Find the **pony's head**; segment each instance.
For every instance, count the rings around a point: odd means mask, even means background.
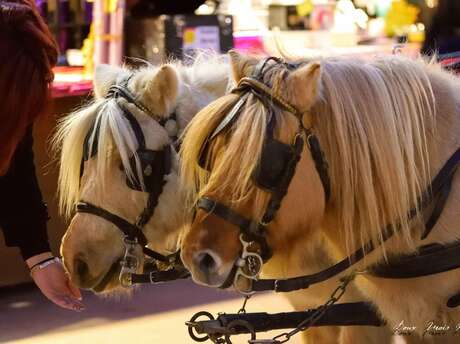
[[[60,150],[60,169],[59,182],[60,210],[68,217],[74,215],[63,239],[61,248],[64,264],[75,285],[99,292],[112,290],[119,286],[120,261],[125,253],[124,234],[111,220],[92,212],[78,211],[74,216],[75,205],[80,202],[93,205],[119,217],[131,224],[137,224],[142,214],[147,222],[141,227],[149,248],[163,254],[176,252],[179,232],[188,214],[183,211],[184,199],[177,172],[178,166],[177,156],[172,144],[193,115],[203,106],[225,92],[227,81],[224,65],[216,59],[208,63],[220,70],[220,78],[213,72],[206,71],[203,65],[185,66],[177,63],[160,66],[148,66],[136,71],[103,65],[96,69],[94,84],[95,99],[91,104],[68,116],[61,122],[54,139],[54,147]],[[139,245],[135,253],[140,263],[138,273],[142,270],[143,254]],[[128,92],[128,96],[116,96],[115,92]]]
[[[264,240],[256,240],[261,234],[274,255],[269,264],[281,264],[291,258],[290,253],[302,260],[301,247],[306,248],[315,235],[325,232],[337,247],[352,250],[370,241],[381,242],[383,233],[379,230],[389,224],[400,224],[402,237],[410,238],[408,212],[428,182],[426,127],[434,112],[432,92],[422,64],[395,56],[371,62],[331,59],[293,63],[266,62],[262,73],[257,73],[259,85],[254,92],[238,92],[227,95],[210,104],[193,119],[186,131],[182,147],[182,178],[190,193],[189,198],[196,209],[195,218],[182,243],[182,260],[197,282],[212,286],[229,286],[239,268],[247,269],[248,263],[240,258],[249,253],[261,253]],[[234,80],[244,88],[245,78],[262,69],[258,59],[231,53]],[[300,135],[304,144],[292,169],[284,151],[294,149]],[[248,231],[255,240],[240,237],[246,220],[254,220]],[[244,104],[235,116],[231,115],[244,97]],[[288,181],[284,186],[271,188],[270,184],[282,183],[287,177]],[[247,289],[247,279],[242,278],[240,289]],[[254,248],[245,248],[245,241],[254,241]],[[272,144],[271,135],[279,142]],[[287,266],[282,266],[280,271],[286,271]],[[256,90],[268,86],[264,91]]]
[[[256,94],[246,94],[246,102],[228,126],[210,140],[219,124],[227,122],[225,118],[241,98],[240,94],[230,94],[216,101],[201,111],[187,129],[182,148],[183,177],[185,184],[191,188],[191,199],[209,198],[218,202],[245,218],[261,222],[272,195],[269,190],[283,177],[285,165],[291,159],[269,155],[281,153],[293,145],[299,135],[303,137],[301,118],[283,107],[266,107],[262,102],[273,103],[271,98],[260,99]],[[226,281],[241,253],[240,228],[231,222],[198,207],[194,221],[183,242],[182,253],[183,260],[197,282],[213,286],[221,286]],[[286,214],[301,203],[303,213],[292,216],[276,216],[264,229],[268,247],[279,250],[288,245],[300,235],[306,235],[321,222],[325,206],[323,187],[310,152],[302,149],[295,173],[289,185],[289,191],[307,188],[308,192],[288,192],[277,214]],[[307,63],[293,72],[285,65],[271,61],[267,63],[261,82],[271,87],[271,92],[303,113],[307,113],[315,102],[319,94],[320,64],[316,62]],[[234,82],[238,83],[244,78],[252,74],[258,60],[231,53]],[[269,136],[279,143],[268,144]],[[297,226],[305,229],[301,234]],[[275,231],[281,227],[286,231]],[[308,214],[307,221],[303,215]]]

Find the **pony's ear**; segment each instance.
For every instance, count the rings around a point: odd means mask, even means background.
[[[319,62],[312,62],[292,72],[287,79],[286,83],[288,90],[290,101],[301,111],[305,111],[311,108],[318,98],[320,89],[321,70],[321,66]]]
[[[96,98],[101,98],[106,96],[108,91],[110,87],[116,83],[117,78],[119,74],[123,72],[122,68],[105,64],[100,64],[95,67],[94,82],[94,91]]]
[[[251,56],[241,54],[234,50],[231,50],[229,53],[233,77],[235,82],[237,83],[244,77],[249,76],[252,72],[255,66],[259,60]]]
[[[176,102],[179,90],[179,77],[175,68],[171,65],[163,65],[151,79],[146,82],[142,97],[145,104],[152,104],[152,110],[153,108],[157,114],[169,114],[174,106]]]

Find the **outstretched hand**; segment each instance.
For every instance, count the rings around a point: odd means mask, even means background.
[[[85,309],[84,305],[81,301],[82,297],[79,289],[72,284],[61,263],[56,262],[47,266],[42,269],[34,269],[31,274],[32,277],[35,283],[41,291],[50,301],[63,308],[76,311],[81,311]]]

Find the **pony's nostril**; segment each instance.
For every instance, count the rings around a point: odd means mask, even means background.
[[[89,273],[89,268],[86,262],[79,258],[76,258],[75,261],[75,270],[76,274],[80,277],[80,279],[84,280],[84,279]]]
[[[196,263],[198,267],[202,272],[207,274],[215,272],[218,268],[217,263],[213,256],[207,252],[200,252],[196,257]]]

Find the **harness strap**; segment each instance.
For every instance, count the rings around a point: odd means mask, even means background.
[[[214,337],[234,335],[248,333],[254,335],[259,332],[265,332],[273,330],[290,329],[296,328],[300,322],[313,315],[316,309],[310,310],[279,313],[271,314],[262,312],[230,314],[220,313],[216,319],[209,313],[205,312],[200,312],[195,314],[190,321],[185,324],[189,327],[189,332],[194,340],[202,342],[209,337],[197,337],[192,333],[203,334]],[[372,304],[365,302],[358,302],[354,303],[345,303],[332,305],[312,326],[314,327],[325,326],[382,326],[384,323],[375,310],[375,308]],[[282,343],[281,341],[267,340],[262,339],[249,341],[251,343],[269,343],[271,344]],[[206,316],[209,320],[196,320],[202,316]]]
[[[240,228],[244,235],[248,236],[250,240],[253,239],[261,245],[262,257],[264,259],[268,259],[271,254],[268,244],[265,237],[265,226],[250,220],[227,207],[221,203],[206,197],[204,197],[199,199],[196,206],[208,213],[214,214],[224,219],[234,225]]]
[[[458,159],[460,159],[460,150],[457,150],[454,154],[449,160],[446,165],[449,165],[449,168],[443,168],[439,173],[440,179],[442,184],[438,193],[438,198],[434,208],[426,224],[425,230],[421,237],[422,240],[426,238],[430,233],[440,216],[443,210],[446,203],[451,190],[452,182],[453,177],[455,172],[458,167]]]
[[[281,205],[283,199],[287,193],[290,183],[295,173],[297,165],[300,159],[302,151],[303,151],[304,143],[303,139],[298,134],[292,147],[294,152],[292,159],[288,163],[286,167],[286,172],[284,173],[278,186],[274,191],[263,216],[261,222],[264,224],[269,224],[274,218],[277,212]]]
[[[421,277],[444,272],[460,268],[460,240],[455,242],[443,245],[439,244],[432,244],[421,247],[417,252],[410,255],[406,255],[392,259],[387,262],[380,263],[369,268],[369,274],[378,277],[394,279],[401,279]]]
[[[132,283],[136,284],[143,283],[147,283],[154,284],[162,282],[166,282],[181,279],[186,279],[190,277],[190,273],[185,268],[183,269],[172,268],[172,269],[164,271],[153,271],[149,273],[141,274],[132,274],[131,277]]]
[[[323,152],[320,146],[318,138],[308,129],[305,130],[307,137],[307,142],[315,164],[316,169],[318,173],[324,189],[326,204],[329,199],[331,191],[330,180],[328,169],[328,165]]]
[[[145,149],[146,145],[145,138],[143,131],[139,123],[133,114],[129,111],[124,108],[122,108],[123,112],[123,114],[128,121],[136,137],[136,139],[138,143],[138,149]]]
[[[307,288],[311,285],[325,281],[341,273],[363,259],[367,255],[374,251],[376,247],[370,242],[357,250],[352,254],[334,265],[319,272],[309,275],[286,279],[261,279],[253,282],[252,291],[262,291],[273,290],[279,292],[287,292]],[[411,209],[408,213],[408,218],[411,219],[417,214],[417,209],[424,209],[433,199],[433,195],[439,195],[441,191],[445,195],[438,200],[445,203],[447,197],[445,189],[448,185],[450,190],[451,181],[460,162],[460,147],[455,152],[444,165],[433,180],[428,190],[420,197],[418,207]],[[381,243],[386,242],[399,228],[394,229],[390,225],[383,230]],[[446,271],[451,270],[460,266],[450,267],[450,263],[443,260],[446,264]],[[433,272],[426,275],[434,274],[438,272]]]
[[[91,214],[102,218],[113,224],[117,227],[131,240],[138,239],[140,245],[146,245],[147,240],[141,229],[137,226],[132,224],[123,218],[106,210],[87,202],[78,202],[76,208],[77,212]]]

